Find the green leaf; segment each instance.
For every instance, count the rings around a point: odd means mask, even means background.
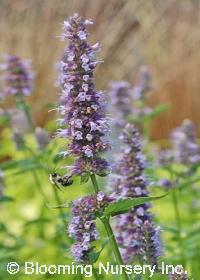
[[[154,109],[153,107],[153,111],[149,116],[152,118],[159,116],[161,113],[166,111],[170,109],[171,107],[171,105],[169,104],[159,104],[161,105],[157,105]]]
[[[38,224],[41,224],[48,223],[52,220],[50,219],[44,218],[40,218],[38,219],[32,220],[25,223],[24,226],[25,227],[29,227],[30,225],[34,225],[34,226]]]
[[[0,197],[0,203],[8,202],[12,202],[15,200],[11,197],[7,196],[4,196]]]
[[[191,186],[191,185],[200,181],[200,177],[195,177],[197,178],[190,178],[188,181],[187,178],[184,182],[177,185],[176,188],[181,189],[183,189]]]
[[[36,164],[36,162],[34,158],[30,159],[26,159],[14,160],[10,160],[5,162],[0,165],[2,169],[7,170],[18,168],[20,169],[22,168],[26,168],[31,165]]]
[[[59,155],[61,154],[56,154],[53,158],[53,163],[55,164],[61,162],[63,160],[63,156]]]
[[[1,168],[5,170],[13,169],[18,167],[18,161],[14,160],[9,160],[0,164]]]
[[[33,163],[35,162],[31,163],[25,167],[26,166],[22,167],[21,168],[21,169],[17,171],[12,173],[13,176],[20,175],[20,174],[24,174],[24,173],[32,171],[32,170],[41,169],[41,165],[37,163]]]
[[[136,206],[139,205],[150,202],[151,201],[160,199],[166,196],[168,193],[161,196],[155,197],[145,197],[131,198],[121,199],[116,202],[112,203],[107,207],[106,207],[104,211],[104,215],[109,216],[114,216],[128,212],[130,210]]]
[[[47,204],[46,205],[47,208],[52,209],[68,208],[70,208],[72,204],[70,201],[69,203],[67,203],[60,205],[55,206],[51,206]]]
[[[93,251],[88,254],[89,258],[89,262],[92,264],[96,262],[98,259],[100,255],[100,253],[98,252]]]
[[[101,253],[105,247],[108,243],[108,240],[104,242],[101,248],[98,252],[92,251],[89,253],[89,258],[91,264],[92,262],[92,264],[96,262],[97,262],[98,258],[99,258]]]
[[[96,173],[96,174],[101,177],[105,177],[109,174],[108,171],[103,171]]]
[[[161,113],[166,111],[172,106],[168,104],[162,104],[157,106],[156,106],[151,113],[148,114],[141,117],[133,116],[132,115],[128,116],[127,120],[130,122],[136,123],[140,123],[144,121],[148,121],[155,118],[161,114]]]
[[[163,229],[164,230],[171,233],[176,234],[178,234],[178,230],[177,227],[163,225],[162,227]]]
[[[26,159],[14,160],[10,160],[5,162],[1,164],[0,165],[1,168],[5,171],[12,170],[13,172],[12,174],[13,176],[22,174],[23,173],[31,171],[36,169],[40,169],[43,168],[39,161],[38,161],[36,157],[34,158]]]
[[[81,176],[81,180],[80,183],[83,184],[87,183],[90,177],[90,175],[91,174],[87,173]]]

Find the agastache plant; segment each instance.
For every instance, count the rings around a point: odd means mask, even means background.
[[[120,247],[125,262],[131,262],[134,260],[138,260],[142,263],[145,262],[153,265],[157,265],[157,258],[162,254],[160,236],[160,229],[154,225],[152,218],[152,214],[149,212],[150,204],[147,203],[137,206],[132,210],[125,214],[121,215],[116,218],[116,222],[117,240]],[[150,195],[147,189],[147,181],[143,173],[146,166],[146,161],[144,156],[142,153],[142,140],[138,131],[133,125],[127,124],[120,138],[124,145],[122,158],[117,166],[116,171],[119,177],[115,182],[114,185],[116,196],[119,196],[123,198],[146,196]]]
[[[173,130],[171,134],[171,148],[165,149],[162,150],[158,152],[157,159],[158,164],[163,167],[168,166],[174,162],[182,164],[186,166],[189,166],[193,164],[198,164],[200,161],[200,147],[198,143],[197,143],[195,127],[191,120],[187,119],[185,119],[181,124],[181,125]]]
[[[143,134],[149,139],[150,137],[150,130],[149,123],[152,117],[153,112],[157,109],[156,108],[154,109],[148,106],[147,101],[149,92],[152,90],[151,81],[151,75],[149,70],[147,66],[141,66],[139,70],[137,79],[131,91],[133,96],[134,102],[133,110],[132,115],[133,113],[133,119],[135,119],[134,123],[138,125]]]
[[[194,207],[195,202],[198,196],[198,192],[197,183],[199,181],[197,168],[199,164],[200,160],[200,147],[196,139],[195,126],[190,120],[187,119],[182,122],[180,126],[174,129],[171,135],[171,149],[161,150],[158,157],[158,161],[161,166],[166,169],[168,178],[163,178],[157,183],[161,186],[166,190],[170,190],[172,199],[172,203],[174,210],[174,214],[176,225],[176,233],[174,234],[175,238],[173,239],[177,240],[179,251],[179,256],[180,262],[183,266],[187,266],[187,261],[186,254],[185,243],[189,240],[183,236],[183,224],[181,208],[180,204],[182,192],[188,190],[192,193],[192,195],[189,203],[187,203],[188,212],[190,212],[190,220],[194,220],[197,214],[197,213]],[[169,279],[183,279],[178,276],[173,276]],[[179,171],[176,170],[177,164],[181,165]]]
[[[144,135],[149,139],[149,122],[152,118],[161,108],[152,108],[147,105],[147,101],[148,93],[152,90],[151,81],[151,77],[149,69],[145,66],[141,66],[138,73],[138,77],[133,87],[128,81],[116,81],[111,83],[109,89],[110,102],[112,106],[111,105],[109,109],[113,117],[113,121],[114,127],[117,130],[124,127],[127,122],[133,123],[138,126]]]
[[[77,262],[81,262],[85,263],[89,262],[89,255],[93,250],[92,242],[99,238],[99,234],[96,227],[95,220],[96,218],[95,213],[103,210],[107,204],[113,200],[104,193],[100,192],[97,194],[80,198],[73,203],[72,212],[73,216],[68,228],[69,236],[75,238],[76,242],[71,248],[71,251],[73,256]]]
[[[176,128],[173,132],[171,137],[172,141],[174,156],[174,160],[179,163],[185,164],[186,165],[195,164],[200,162],[200,146],[197,144],[196,139],[195,129],[194,125],[191,121],[186,119],[182,123],[180,127]]]
[[[149,70],[147,66],[143,66],[139,69],[138,78],[133,88],[133,98],[136,100],[144,101],[147,97],[148,92],[152,89],[151,82],[151,75]]]
[[[104,195],[100,192],[96,176],[97,175],[105,176],[109,170],[109,165],[107,161],[101,157],[100,153],[105,151],[109,148],[109,144],[105,141],[104,137],[108,130],[108,121],[105,115],[102,92],[95,89],[94,78],[94,70],[100,61],[96,59],[96,54],[99,49],[99,44],[89,45],[87,41],[88,35],[86,26],[92,24],[92,20],[83,20],[78,14],[74,14],[69,20],[64,22],[62,40],[68,39],[68,47],[63,55],[64,60],[61,61],[60,84],[62,88],[60,99],[60,105],[57,110],[62,117],[58,120],[61,127],[58,129],[57,136],[68,139],[67,149],[61,152],[64,157],[69,155],[75,159],[74,165],[71,167],[70,176],[76,176],[87,177],[87,181],[90,177],[96,194],[79,199],[74,202],[72,210],[72,219],[69,225],[69,235],[75,238],[75,243],[71,249],[73,256],[77,261],[88,262],[88,255],[92,249],[91,242],[95,241],[98,237],[94,220],[97,212],[100,219],[103,223],[116,259],[119,264],[123,264],[123,262],[111,227],[108,218],[98,213],[103,212],[104,204]],[[129,279],[127,275],[123,269],[123,275],[124,279]]]
[[[1,69],[4,70],[5,92],[4,90],[5,95],[12,95],[20,97],[21,96],[30,96],[32,92],[33,88],[33,84],[32,82],[34,78],[34,77],[33,73],[31,69],[31,65],[29,60],[21,59],[20,57],[12,55],[6,55],[5,58],[5,63],[1,65]]]
[[[111,107],[110,111],[112,112],[113,118],[113,123],[118,127],[124,127],[127,121],[127,117],[132,114],[132,99],[130,89],[130,84],[126,81],[116,81],[111,83],[110,84],[109,92],[110,96],[110,103]]]
[[[17,108],[25,113],[29,125],[29,129],[32,130],[34,129],[32,119],[30,106],[26,103],[25,99],[26,97],[31,95],[33,91],[33,81],[35,77],[35,76],[31,68],[31,61],[26,59],[23,59],[17,56],[11,55],[6,55],[5,58],[4,64],[1,64],[1,70],[3,70],[4,89],[3,91],[4,97],[9,96],[13,96],[15,100]]]
[[[90,46],[87,42],[88,33],[86,29],[87,25],[92,24],[92,20],[84,20],[76,14],[68,20],[70,21],[64,21],[62,38],[67,39],[69,43],[66,52],[66,58],[61,63],[61,85],[63,85],[60,100],[60,105],[58,109],[61,115],[60,124],[65,127],[59,129],[57,133],[59,137],[65,137],[69,139],[69,143],[66,151],[62,151],[64,155],[68,154],[76,158],[72,173],[76,175],[97,174],[107,173],[108,169],[108,163],[100,155],[100,153],[107,150],[109,146],[107,142],[103,138],[108,130],[108,123],[104,112],[103,103],[101,102],[102,96],[102,92],[95,89],[94,80],[94,70],[100,61],[96,59],[96,54],[99,49],[99,44],[97,44]]]
[[[35,132],[35,136],[37,143],[39,151],[40,150],[46,149],[45,148],[48,144],[50,141],[50,136],[48,132],[44,129],[40,127],[36,127]]]
[[[194,124],[189,120],[187,119],[182,122],[180,126],[174,129],[171,134],[171,148],[160,150],[156,156],[158,165],[170,169],[172,173],[172,166],[175,162],[183,165],[188,168],[189,171],[193,165],[197,165],[200,161],[200,147],[197,142],[195,128]],[[169,180],[165,179],[160,180],[161,185],[168,187],[172,186],[176,187],[176,182],[169,184]],[[191,174],[194,172],[191,169]],[[181,178],[176,178],[176,180],[181,179]]]

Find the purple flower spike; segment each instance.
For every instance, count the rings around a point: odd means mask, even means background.
[[[160,150],[156,156],[157,156],[157,164],[164,167],[164,166],[168,166],[172,163],[174,159],[173,150],[169,149],[162,149],[164,150]]]
[[[144,100],[146,98],[146,94],[151,90],[151,77],[149,69],[148,70],[147,66],[142,66],[139,71],[138,79],[133,89],[133,96],[135,100]]]
[[[136,207],[132,210],[125,214],[121,215],[116,218],[116,222],[117,240],[120,247],[125,262],[130,262],[134,259],[138,259],[140,261],[144,261],[153,265],[157,263],[157,257],[161,255],[160,236],[159,229],[155,227],[152,220],[152,216],[149,212],[150,204],[146,203]],[[120,197],[124,198],[131,197],[141,197],[148,196],[147,186],[147,182],[143,172],[146,165],[146,161],[142,153],[142,141],[139,132],[133,125],[127,124],[121,137],[120,137],[125,146],[123,150],[123,156],[118,165],[117,172],[120,176],[115,182],[114,186],[115,188],[116,197]]]
[[[71,247],[71,251],[73,256],[77,262],[82,262],[87,263],[89,260],[89,254],[92,250],[91,242],[92,242],[98,239],[98,232],[96,228],[95,219],[95,212],[102,211],[107,204],[113,200],[106,196],[102,191],[97,194],[93,195],[84,197],[77,200],[73,203],[72,212],[72,218],[68,228],[69,235],[75,239],[76,243]]]
[[[4,70],[5,92],[5,96],[7,95],[20,96],[30,96],[33,90],[33,83],[34,77],[29,60],[22,59],[16,56],[8,55],[7,54],[5,63],[1,65],[1,70]]]
[[[44,129],[40,127],[36,127],[35,132],[35,136],[37,143],[39,149],[41,150],[45,149],[45,148],[48,144],[50,141],[50,136],[48,132]]]
[[[119,81],[117,82],[112,82],[110,85],[109,93],[110,93],[111,112],[112,111],[114,118],[114,124],[120,127],[123,127],[127,121],[127,117],[131,114],[132,110],[132,103],[130,91],[130,84],[126,81]]]
[[[151,82],[151,75],[149,69],[146,67],[148,66],[141,66],[139,70],[138,77],[136,83],[132,89],[131,92],[133,93],[131,93],[133,97],[134,103],[133,111],[133,115],[139,119],[143,119],[143,118],[152,114],[153,110],[151,107],[147,106],[146,102],[147,100],[147,95],[151,90],[152,89]]]
[[[155,225],[150,221],[146,220],[144,223],[144,236],[143,243],[144,251],[146,252],[145,261],[153,265],[157,265],[157,259],[162,253],[162,249],[160,237],[160,227],[155,227]]]
[[[194,124],[189,120],[184,120],[181,125],[181,126],[175,129],[172,134],[172,141],[175,161],[184,164],[192,164],[199,163],[200,161],[200,146],[197,144]]]
[[[60,103],[58,110],[61,116],[59,122],[62,127],[58,131],[58,136],[69,139],[67,153],[76,158],[72,173],[79,175],[86,173],[105,173],[108,169],[108,163],[100,157],[100,153],[106,151],[109,146],[103,138],[108,131],[108,124],[105,115],[102,100],[103,92],[95,90],[94,79],[94,70],[100,61],[96,60],[96,54],[99,50],[99,44],[97,44],[90,46],[87,42],[88,33],[86,29],[87,25],[93,23],[89,20],[84,20],[76,14],[68,19],[70,20],[63,23],[63,30],[62,39],[67,39],[69,43],[60,65],[61,70],[60,77],[60,84],[62,88]]]

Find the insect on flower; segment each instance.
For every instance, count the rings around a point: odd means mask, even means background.
[[[51,173],[49,176],[49,178],[50,182],[54,185],[61,191],[62,191],[62,188],[65,187],[69,186],[73,184],[72,176],[70,175],[66,175],[62,176],[57,173]]]

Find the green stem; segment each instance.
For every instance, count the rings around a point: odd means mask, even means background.
[[[190,188],[191,192],[192,199],[191,197],[190,208],[190,215],[191,223],[193,223],[194,224],[196,220],[196,211],[194,206],[193,205],[193,201],[196,199],[197,193],[194,187],[195,186],[195,182],[193,183],[192,184]],[[195,173],[192,169],[192,168],[190,169],[189,167],[189,173],[192,177]],[[198,183],[199,183],[199,180],[195,181]],[[189,188],[189,185],[188,186]]]
[[[107,217],[104,217],[100,219],[104,225],[106,231],[111,247],[116,259],[117,263],[119,266],[123,266],[124,264],[118,247],[114,234],[108,219]],[[98,186],[98,182],[97,182],[95,174],[91,174],[91,179],[94,189],[95,193],[97,193],[100,191]],[[129,276],[128,276],[123,267],[123,277],[125,280],[129,280]]]
[[[24,105],[25,103],[24,107],[25,105],[24,111],[28,120],[29,125],[32,131],[34,131],[34,127],[30,112],[29,113],[28,107],[27,109],[25,102]]]
[[[25,114],[27,118],[27,120],[29,124],[31,131],[34,131],[34,127],[32,117],[30,113],[29,109],[26,102],[25,101],[22,95],[18,96],[16,99],[16,103],[20,104],[22,105],[22,109],[20,106],[21,109]]]
[[[93,266],[95,265],[92,265],[92,269],[94,278],[97,280],[99,280],[99,276],[97,272],[95,267]]]
[[[136,280],[142,280],[142,276],[141,275],[137,275],[136,278]]]
[[[95,174],[91,174],[91,179],[94,189],[95,193],[98,193],[100,191],[98,185]]]
[[[181,233],[182,229],[180,216],[178,204],[178,200],[177,198],[176,191],[174,188],[172,192],[172,197],[173,201],[174,209],[176,219],[178,231],[179,232],[179,236],[181,236]]]
[[[55,198],[59,206],[60,204],[61,206],[61,201],[56,188],[54,186],[53,190],[54,189]],[[60,216],[64,222],[64,226],[65,225],[64,212],[62,208],[59,208],[60,214]]]
[[[178,233],[178,238],[179,246],[181,250],[182,258],[182,264],[185,268],[185,256],[183,243],[182,236],[182,230],[181,217],[178,205],[178,201],[176,191],[174,188],[172,191],[172,198],[174,207],[175,217],[177,225]]]
[[[147,118],[143,117],[141,119],[141,127],[144,135],[149,142],[151,137],[150,124],[150,119],[145,119]],[[146,105],[147,107],[146,98],[143,98],[140,102],[140,109],[145,110]]]
[[[182,264],[185,268],[186,263],[185,258],[184,246],[182,238],[182,228],[181,217],[178,204],[178,200],[176,191],[178,190],[174,189],[176,188],[172,189],[172,198],[174,210],[176,223],[177,224],[178,236],[178,241],[182,256]],[[170,168],[171,177],[171,181],[174,182],[174,174],[172,169]]]
[[[109,239],[110,243],[111,246],[116,259],[118,265],[120,266],[124,265],[121,255],[121,254],[118,247],[114,234],[108,219],[105,217],[100,220],[103,222],[103,223]],[[129,280],[129,276],[128,276],[123,267],[123,277],[125,280]]]
[[[44,192],[40,183],[40,179],[39,181],[37,174],[33,169],[32,171],[32,175],[35,182],[36,186],[43,197],[46,201],[48,200],[47,197]]]

